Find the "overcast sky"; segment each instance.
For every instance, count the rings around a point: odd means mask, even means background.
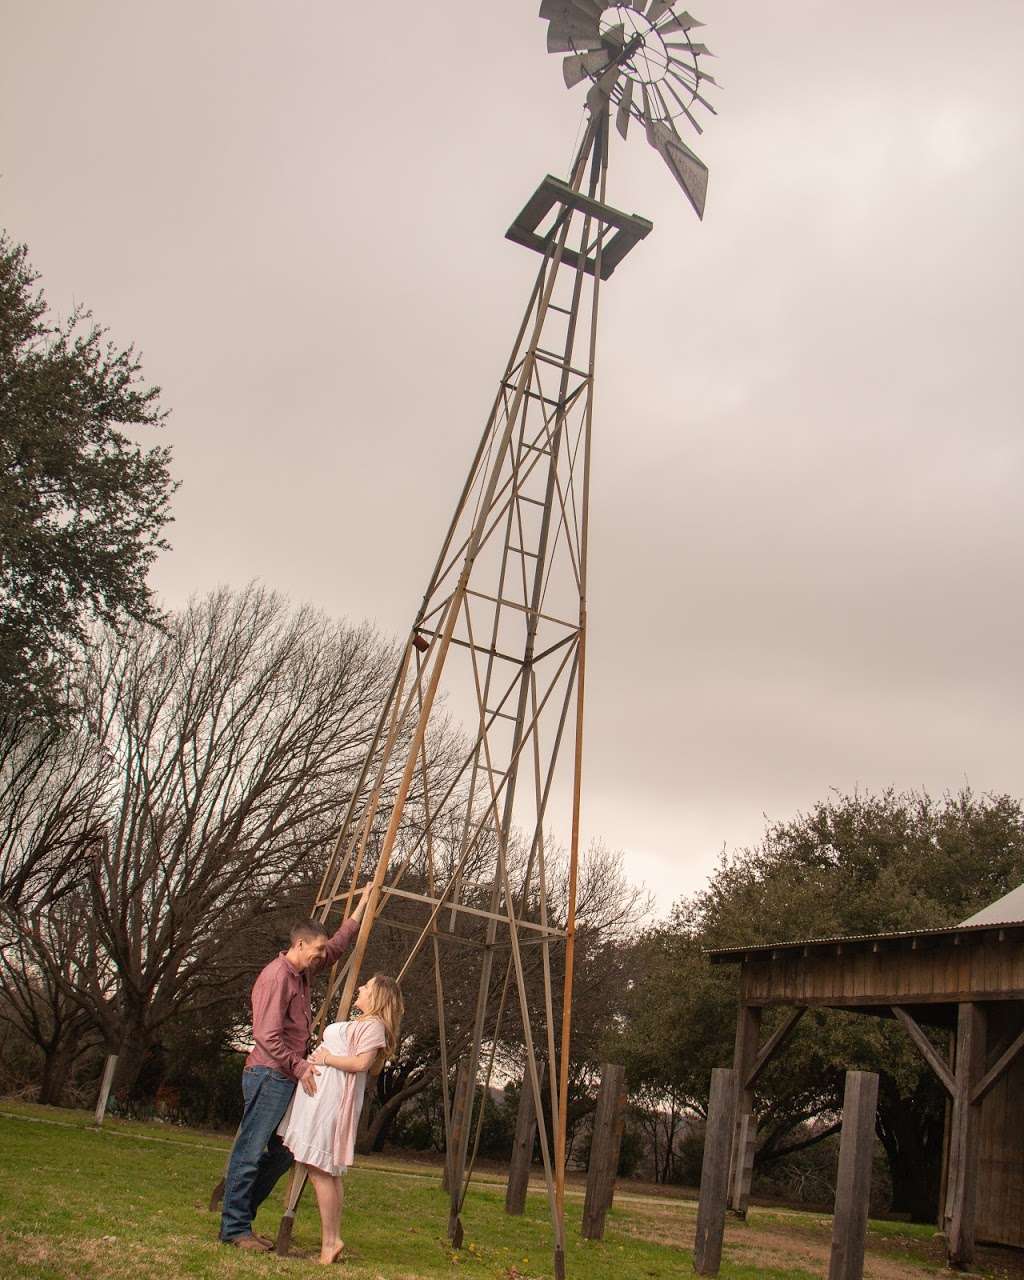
[[[1024,363],[1021,359],[1024,11],[1019,2],[693,0],[723,88],[703,139],[687,138],[712,169],[703,225],[639,130],[613,148],[608,200],[656,224],[603,292],[593,469],[584,831],[625,852],[630,875],[648,881],[663,908],[704,881],[720,850],[755,842],[768,818],[784,818],[839,789],[972,787],[1020,794]],[[583,88],[567,93],[533,0],[376,5],[270,0],[0,0],[0,222],[25,243],[57,310],[84,301],[118,341],[141,346],[147,378],[162,385],[179,491],[171,542],[152,579],[168,607],[219,584],[257,579],[330,611],[404,635],[415,611],[520,317],[538,260],[502,234],[545,172],[564,176],[582,118]]]

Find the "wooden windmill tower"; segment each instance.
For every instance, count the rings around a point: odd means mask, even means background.
[[[450,1195],[449,1239],[462,1242],[460,1217],[476,1144],[464,1119],[469,1087],[490,1070],[506,1021],[517,1016],[535,1110],[554,1233],[556,1275],[564,1275],[564,1182],[586,666],[589,485],[599,302],[603,284],[652,224],[606,203],[611,119],[624,139],[634,121],[664,159],[700,217],[703,213],[708,170],[678,136],[674,124],[682,118],[701,131],[695,115],[712,80],[699,65],[707,49],[692,39],[699,22],[664,0],[605,5],[601,0],[542,0],[549,51],[562,53],[566,84],[588,84],[586,132],[566,180],[546,176],[509,229],[507,237],[539,254],[539,268],[489,415],[398,665],[393,685],[316,900],[319,918],[350,910],[356,888],[370,879],[369,901],[357,942],[345,968],[333,975],[321,1019],[347,1018],[371,928],[380,923],[413,931],[403,975],[414,962],[433,965],[440,1039]],[[477,993],[472,1024],[456,1049],[448,1041],[445,989],[454,965],[474,973]],[[442,698],[446,715],[461,717],[466,740],[438,795],[431,792],[431,755]],[[553,902],[548,830],[556,803],[570,816],[567,884],[557,908]],[[449,1097],[448,1068],[454,1051],[461,1060],[462,1096]],[[280,1239],[285,1249],[301,1186],[294,1182]],[[540,1063],[546,1064],[547,1107],[542,1106]],[[444,854],[437,826],[445,814]]]

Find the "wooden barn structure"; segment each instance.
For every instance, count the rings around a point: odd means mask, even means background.
[[[897,1019],[948,1093],[946,1151],[938,1216],[951,1266],[964,1267],[973,1261],[976,1241],[1024,1247],[1024,892],[1024,886],[960,925],[941,929],[783,942],[770,945],[719,949],[708,953],[712,963],[740,966],[740,1000],[734,1058],[737,1094],[728,1201],[734,1212],[746,1213],[756,1140],[752,1110],[758,1078],[770,1059],[781,1050],[807,1008],[828,1008]],[[762,1045],[760,1035],[763,1012],[774,1008],[789,1011]],[[938,1028],[948,1034],[949,1053],[938,1052],[924,1028]]]

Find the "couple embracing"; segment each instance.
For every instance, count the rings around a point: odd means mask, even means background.
[[[378,1075],[386,1058],[396,1053],[403,1003],[396,981],[378,973],[359,988],[353,1005],[360,1017],[326,1027],[320,1048],[307,1057],[311,1028],[310,980],[352,947],[367,901],[365,893],[353,914],[330,938],[320,922],[304,921],[291,928],[290,947],[262,970],[252,991],[253,1048],[246,1060],[242,1080],[244,1111],[226,1172],[220,1238],[223,1243],[249,1250],[269,1251],[274,1243],[253,1230],[253,1220],[259,1207],[294,1160],[313,1184],[321,1219],[321,1263],[339,1261],[343,1248],[340,1233],[342,1175],[351,1162],[368,1071]]]

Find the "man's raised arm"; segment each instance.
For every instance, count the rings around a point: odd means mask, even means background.
[[[317,971],[334,964],[344,953],[351,949],[359,930],[360,923],[367,904],[367,887],[363,888],[359,901],[352,915],[342,923],[333,936],[328,939],[322,963],[317,966]]]

